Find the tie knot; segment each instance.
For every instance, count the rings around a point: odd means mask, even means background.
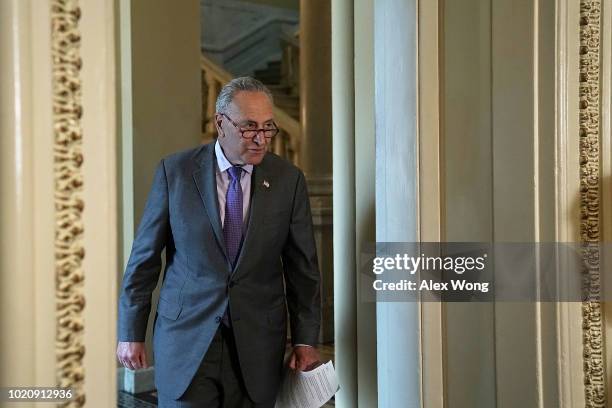
[[[239,166],[233,166],[228,169],[229,173],[230,176],[232,180],[240,180],[241,174],[243,169]]]

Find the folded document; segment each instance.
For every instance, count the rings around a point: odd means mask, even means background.
[[[337,379],[333,365],[334,364],[330,361],[309,371],[297,371],[287,370],[282,383],[276,403],[275,408],[319,408],[329,401],[339,388]]]

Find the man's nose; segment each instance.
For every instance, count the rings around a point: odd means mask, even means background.
[[[264,132],[265,131],[261,130],[257,132],[257,133],[253,139],[253,140],[257,145],[264,144],[266,140],[265,139]]]

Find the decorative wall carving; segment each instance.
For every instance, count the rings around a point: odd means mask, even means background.
[[[78,0],[51,0],[53,107],[55,199],[55,258],[57,325],[56,337],[57,381],[59,387],[73,387],[75,399],[61,406],[80,407],[85,404],[85,396],[83,390],[84,376],[83,361],[85,350],[83,339],[83,311],[85,304],[83,289],[84,275],[82,265],[84,255],[82,214],[84,206],[82,195],[83,176],[81,167],[83,162],[81,117],[82,113],[80,72],[82,63],[80,55],[81,40],[79,30],[80,10]]]
[[[605,369],[605,359],[603,347],[602,307],[600,301],[600,288],[601,276],[598,251],[596,245],[590,248],[587,244],[598,244],[600,240],[600,201],[601,197],[600,182],[600,109],[601,105],[599,88],[600,80],[601,0],[582,0],[580,7],[580,76],[579,90],[580,180],[581,202],[581,239],[584,244],[584,299],[582,307],[583,325],[583,352],[586,407],[606,407]]]

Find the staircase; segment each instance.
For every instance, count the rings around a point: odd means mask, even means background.
[[[252,75],[255,69],[264,69],[267,62],[281,58],[279,46],[279,39],[285,31],[295,31],[299,22],[299,11],[295,9],[267,5],[260,1],[228,0],[200,0],[201,23],[201,49],[204,54],[235,76]]]
[[[254,73],[254,77],[264,83],[270,90],[273,94],[274,98],[274,104],[295,119],[299,121],[300,117],[300,108],[299,95],[294,94],[294,89],[290,86],[282,84],[283,80],[281,66],[281,61],[273,61],[268,63],[265,69],[256,70]]]
[[[259,69],[254,72],[254,76],[258,79],[266,84],[272,85],[273,84],[280,84],[282,79],[281,64],[281,60],[273,61],[267,63],[267,67],[264,69]]]

